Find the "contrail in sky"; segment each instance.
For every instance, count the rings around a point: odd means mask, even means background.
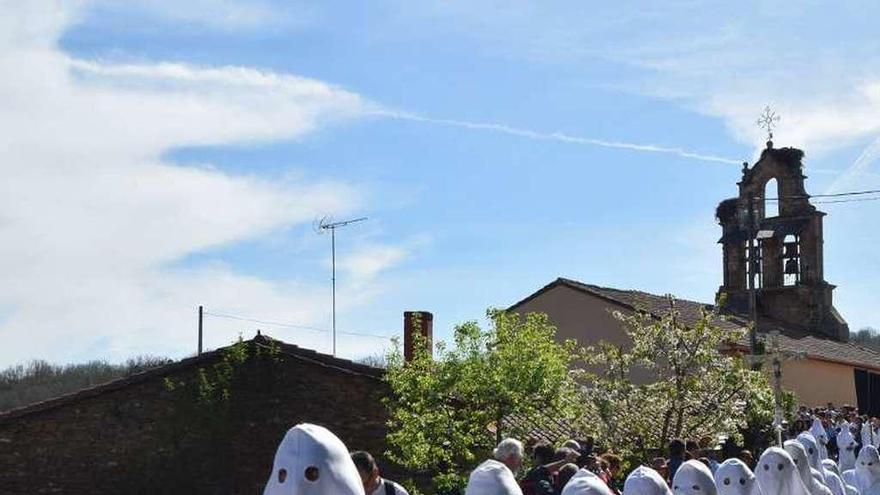
[[[858,178],[866,173],[870,165],[878,158],[880,158],[880,136],[868,145],[848,169],[841,174],[826,190],[826,194],[838,192],[843,187],[855,182]]]
[[[449,119],[437,119],[409,113],[379,110],[372,113],[375,115],[387,118],[455,127],[467,129],[488,131],[535,140],[554,141],[573,144],[603,147],[651,153],[669,154],[689,159],[718,163],[739,165],[743,161],[694,152],[679,148],[615,141],[611,141],[575,136],[558,132],[549,133],[513,127],[502,124],[473,122]]]

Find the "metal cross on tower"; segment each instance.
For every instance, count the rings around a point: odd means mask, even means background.
[[[770,363],[772,367],[774,387],[775,411],[773,425],[777,435],[777,439],[780,448],[783,446],[782,439],[782,432],[784,420],[782,378],[782,362],[790,360],[797,360],[804,359],[807,354],[803,351],[787,351],[782,349],[779,331],[770,331],[767,340],[767,353],[757,355],[751,354],[746,356],[747,361],[752,364],[759,364]]]
[[[781,118],[772,109],[769,105],[764,108],[762,113],[756,122],[758,126],[766,130],[768,135],[768,142],[772,142],[773,136],[773,130],[777,125]]]

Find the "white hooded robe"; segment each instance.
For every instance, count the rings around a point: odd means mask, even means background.
[[[568,481],[563,490],[561,495],[614,495],[605,482],[592,472],[586,469],[581,469]],[[466,495],[470,495],[469,491]]]
[[[673,479],[673,493],[676,495],[717,495],[717,491],[715,486],[713,477],[709,468],[701,462],[696,460],[690,460],[683,463],[676,472]]]
[[[328,430],[320,426],[309,424],[300,424],[290,429],[281,442],[275,454],[272,472],[263,492],[264,495],[364,495],[364,488],[360,477],[347,449],[341,440]]]
[[[755,474],[762,492],[766,495],[811,495],[804,483],[792,458],[784,449],[776,447],[770,447],[762,454],[757,465]]]
[[[796,439],[796,440],[803,445],[806,450],[811,469],[812,469],[813,475],[821,483],[827,486],[827,482],[822,464],[820,459],[818,443],[811,433],[807,432],[800,433]]]
[[[843,477],[838,465],[835,461],[828,459],[821,461],[826,470],[831,472],[838,478],[840,479],[840,485],[843,489],[846,495],[858,495],[858,491],[855,485],[850,485]]]
[[[715,482],[718,495],[763,495],[758,485],[757,480],[754,474],[745,463],[738,459],[732,458],[720,464],[715,474]]]
[[[827,466],[827,461],[834,462],[826,459],[821,462],[826,466],[825,472],[824,472],[827,484],[833,495],[847,495],[846,486],[841,477],[828,467]]]
[[[873,434],[871,423],[872,422],[868,421],[863,423],[860,432],[861,442],[863,446],[868,445],[876,445],[876,441],[873,437],[872,432]]]
[[[644,466],[640,466],[631,472],[625,482],[623,490],[623,495],[672,495],[672,492],[661,475],[656,470]]]
[[[800,442],[793,440],[789,440],[784,443],[784,450],[792,457],[802,481],[812,495],[830,495],[833,493],[826,486],[818,481],[813,475],[812,470],[807,454],[806,450]]]
[[[839,463],[839,467],[841,471],[846,471],[855,467],[857,441],[846,423],[837,436],[837,444],[839,451],[839,455],[838,459]],[[870,445],[870,441],[869,443],[865,445]]]
[[[855,470],[857,485],[861,495],[880,495],[880,456],[876,447],[868,445],[862,448],[857,458]]]
[[[809,431],[816,440],[819,448],[819,454],[820,460],[828,458],[827,447],[829,440],[827,433],[820,419],[816,418],[813,422]]]

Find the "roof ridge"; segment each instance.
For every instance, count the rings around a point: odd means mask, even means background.
[[[848,341],[840,341],[810,332],[799,326],[764,317],[758,332],[763,335],[778,329],[789,347],[804,351],[813,359],[839,363],[854,367],[880,370],[880,351]],[[531,300],[556,287],[563,286],[603,300],[632,311],[645,311],[654,318],[662,318],[663,311],[659,303],[663,296],[639,290],[610,288],[586,283],[564,277],[559,277],[552,282],[510,307],[512,311]],[[676,308],[682,312],[683,319],[694,318],[697,310],[715,308],[716,304],[708,304],[687,299],[675,298],[681,305]],[[725,326],[740,328],[746,326],[747,317],[741,313],[721,311],[717,314]]]
[[[101,383],[4,411],[0,411],[0,424],[19,417],[53,409],[117,390],[196,365],[217,358],[222,351],[235,344],[230,345],[185,358]],[[263,345],[268,342],[275,342],[281,345],[284,355],[340,371],[378,379],[384,370],[372,366],[304,348],[278,340],[264,334],[258,334],[254,338],[240,341],[241,342]]]

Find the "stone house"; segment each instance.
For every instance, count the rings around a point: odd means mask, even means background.
[[[832,293],[835,287],[824,280],[823,237],[823,220],[826,214],[816,209],[805,190],[802,166],[803,151],[792,148],[775,149],[769,141],[758,162],[751,168],[744,164],[738,197],[720,202],[715,215],[722,228],[723,280],[716,296],[724,296],[724,306],[720,309],[728,318],[718,324],[734,329],[748,325],[750,285],[754,284],[758,335],[763,339],[770,332],[778,332],[782,350],[806,354],[804,359],[787,361],[783,365],[783,385],[807,405],[823,405],[828,402],[857,405],[863,411],[880,415],[880,353],[849,342],[849,327],[833,305]],[[668,309],[666,297],[638,291],[599,287],[560,277],[509,308],[519,313],[546,312],[557,326],[559,339],[575,339],[586,345],[602,340],[627,345],[627,336],[612,311],[646,311],[658,317]],[[708,304],[679,299],[676,306],[684,323],[695,321]],[[747,353],[751,344],[746,337],[730,351]],[[755,246],[748,250],[750,236]]]
[[[277,341],[258,334],[254,339],[73,393],[0,414],[0,492],[7,494],[75,493],[173,493],[260,494],[271,468],[275,450],[286,430],[299,422],[322,424],[337,434],[350,449],[372,451],[381,459],[385,446],[387,412],[381,400],[390,394],[381,370]],[[394,466],[384,465],[382,470],[397,479],[406,475]]]

